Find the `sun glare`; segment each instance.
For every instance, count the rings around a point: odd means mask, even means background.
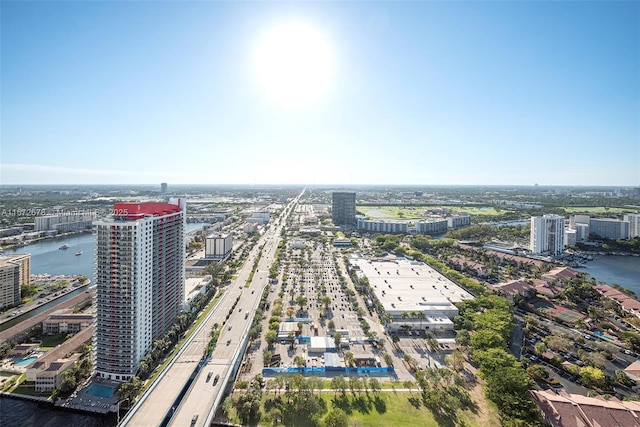
[[[269,98],[275,102],[285,107],[294,109],[303,108],[319,99],[328,90],[333,70],[333,59],[331,50],[328,43],[322,33],[308,25],[300,23],[291,23],[278,26],[265,34],[258,44],[255,59],[255,65],[258,82]]]

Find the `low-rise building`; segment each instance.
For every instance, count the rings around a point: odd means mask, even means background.
[[[338,237],[334,239],[333,244],[336,247],[348,247],[352,246],[352,243],[350,239],[348,238],[347,238]]]
[[[622,309],[630,314],[640,317],[640,301],[612,287],[605,285],[598,285],[594,287],[594,288],[605,297],[617,302],[621,307]]]
[[[474,262],[462,257],[454,256],[449,259],[450,263],[458,267],[458,269],[468,269],[472,271],[476,276],[481,277],[489,277],[492,273],[492,269],[480,263]]]
[[[72,359],[57,360],[59,361],[52,362],[45,368],[36,373],[35,380],[35,391],[40,392],[48,392],[52,391],[60,385],[62,381],[62,373],[73,367],[78,358],[76,357]]]
[[[298,328],[296,322],[281,322],[278,329],[278,340],[290,340],[294,338],[292,337],[298,333]]]
[[[355,257],[349,259],[350,271],[355,271],[367,278],[373,295],[384,309],[387,317],[386,329],[390,331],[405,330],[437,331],[452,330],[453,324],[452,320],[458,313],[458,309],[453,303],[474,297],[453,282],[426,264],[418,261],[412,261],[404,258],[385,261],[376,261]]]
[[[319,354],[323,354],[327,352],[336,352],[336,347],[334,339],[332,337],[328,337],[312,336],[309,343],[307,348],[309,353]]]
[[[577,394],[570,394],[564,391],[557,392],[550,390],[532,390],[531,393],[534,401],[540,410],[546,424],[553,427],[598,427],[611,426],[640,427],[640,402],[632,401],[621,401],[614,397],[607,399],[601,396],[595,397],[589,397]]]
[[[46,318],[42,323],[42,330],[44,335],[53,335],[65,333],[76,333],[83,329],[90,327],[95,320],[94,315],[85,313],[74,313],[70,310],[57,310]]]
[[[11,352],[12,356],[22,357],[30,354],[34,352],[39,346],[39,344],[19,344],[14,347]]]

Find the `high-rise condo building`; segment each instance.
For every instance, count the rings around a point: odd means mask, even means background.
[[[616,240],[627,240],[630,236],[630,223],[627,219],[623,221],[609,218],[591,218],[589,222],[589,233],[594,236],[607,239]]]
[[[215,232],[205,238],[205,258],[220,261],[226,259],[230,254],[233,248],[233,239],[232,234]]]
[[[640,213],[636,213],[634,214],[625,214],[623,218],[625,221],[629,221],[629,237],[631,238],[640,237]]]
[[[356,193],[350,192],[332,192],[332,218],[334,225],[345,225],[356,226]]]
[[[97,311],[94,341],[96,375],[101,377],[125,382],[136,375],[139,363],[155,340],[160,339],[174,322],[184,303],[185,265],[186,254],[184,240],[186,216],[185,199],[170,199],[169,203],[115,203],[111,219],[97,222],[96,263],[95,281],[97,285],[96,300]]]
[[[0,256],[0,309],[13,306],[19,305],[21,301],[20,285],[25,285],[30,283],[30,254],[11,254]]]
[[[562,253],[564,249],[564,217],[552,214],[548,214],[540,217],[531,217],[530,246],[530,251],[536,254],[556,256]]]

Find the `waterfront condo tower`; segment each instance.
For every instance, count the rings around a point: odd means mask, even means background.
[[[549,214],[538,217],[531,217],[530,244],[530,251],[535,254],[555,256],[562,254],[564,250],[564,236],[565,232],[564,221],[564,217],[552,214]]]
[[[332,192],[332,218],[334,225],[341,226],[341,225],[356,226],[356,193],[350,192]]]
[[[94,336],[95,372],[97,376],[114,380],[125,381],[136,375],[139,364],[156,339],[160,339],[174,322],[184,303],[185,265],[186,253],[184,239],[186,216],[185,199],[172,199],[167,203],[115,203],[111,219],[97,222],[96,261],[95,281],[97,285],[96,300],[96,331]]]

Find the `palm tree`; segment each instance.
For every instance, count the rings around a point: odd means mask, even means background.
[[[345,361],[348,367],[353,367],[355,363],[355,358],[352,352],[348,351],[344,354]]]
[[[404,311],[403,313],[402,311],[401,317],[405,323],[404,323],[406,326],[406,321],[410,316],[409,312]]]
[[[419,311],[417,314],[417,315],[421,322],[420,323],[420,329],[423,330],[423,321],[426,320],[426,313],[423,311]]]
[[[334,377],[331,381],[331,386],[334,390],[334,396],[338,390],[342,392],[342,394],[345,394],[346,388],[347,387],[346,380],[341,376],[336,376],[338,377]]]

